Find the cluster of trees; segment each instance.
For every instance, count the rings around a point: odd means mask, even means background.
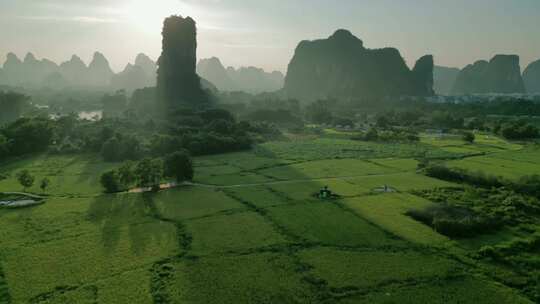
[[[510,225],[514,226],[533,219],[540,211],[540,201],[536,197],[520,193],[505,187],[492,188],[472,187],[465,187],[464,189],[446,188],[421,191],[414,193],[438,204],[425,209],[408,211],[408,215],[433,227],[445,235],[456,237],[468,237],[491,232],[505,225]]]
[[[189,151],[193,155],[204,155],[238,151],[251,148],[255,138],[260,139],[277,131],[274,127],[261,123],[237,122],[235,118],[230,112],[220,109],[211,109],[199,111],[184,108],[173,113],[176,119],[169,121],[139,120],[122,117],[105,118],[98,121],[81,120],[75,115],[68,115],[53,119],[43,116],[19,119],[0,128],[0,157],[19,156],[30,153],[49,151],[55,153],[100,153],[104,160],[114,162],[130,160],[134,161],[147,157],[158,157],[184,149]]]
[[[540,175],[535,175],[525,176],[516,181],[509,180],[480,172],[470,172],[470,171],[458,168],[451,168],[439,165],[430,165],[425,168],[425,172],[428,176],[448,181],[468,184],[479,187],[488,188],[498,188],[503,187],[522,194],[540,198]]]
[[[500,126],[500,134],[504,137],[511,140],[515,140],[534,139],[539,137],[540,135],[539,129],[537,127],[530,124],[523,120],[518,121],[510,122]]]
[[[0,157],[14,156],[18,156],[26,154],[45,151],[51,143],[53,138],[53,125],[48,118],[21,118],[1,129],[0,130]]]
[[[451,237],[472,237],[481,234],[489,233],[501,227],[502,223],[495,218],[481,215],[468,208],[458,207],[445,204],[440,204],[421,209],[415,209],[409,210],[406,214],[416,220],[430,226],[439,233]]]
[[[265,122],[274,124],[283,127],[301,127],[304,125],[303,120],[299,117],[293,114],[291,111],[282,109],[273,110],[271,109],[263,109],[259,110],[256,110],[247,114],[243,117],[246,121],[255,122]]]
[[[412,129],[395,129],[391,128],[383,130],[377,128],[373,127],[367,131],[357,136],[352,139],[368,141],[391,142],[419,142],[420,138],[417,132]]]
[[[0,126],[4,124],[9,123],[16,120],[21,117],[25,109],[29,107],[28,100],[29,102],[29,97],[22,94],[17,93],[13,92],[8,92],[0,91]]]
[[[159,158],[145,158],[138,162],[126,161],[118,169],[109,171],[102,174],[100,181],[106,192],[113,193],[128,189],[134,185],[145,187],[151,187],[156,190],[159,190],[159,185],[163,178],[173,178],[178,182],[182,182],[188,180],[192,180],[194,175],[193,163],[189,154],[185,149],[171,154],[167,156],[163,159]]]
[[[35,177],[27,170],[23,170],[19,172],[18,172],[16,178],[17,176],[17,180],[22,187],[23,185],[23,191],[25,191],[29,188],[33,186],[35,182]],[[39,186],[43,193],[44,192],[48,189],[50,185],[50,180],[46,177],[41,180]]]

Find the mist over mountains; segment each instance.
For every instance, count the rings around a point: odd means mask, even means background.
[[[440,66],[434,66],[434,89],[437,95],[450,95],[453,88],[456,80],[460,72],[460,69],[456,68]]]
[[[139,54],[132,63],[128,63],[122,72],[114,73],[107,59],[103,54],[96,52],[88,66],[78,55],[73,55],[70,60],[58,64],[48,59],[38,60],[32,53],[28,53],[22,61],[15,54],[9,53],[3,67],[0,71],[0,85],[16,86],[38,88],[42,87],[55,89],[72,88],[103,88],[119,90],[123,89],[130,92],[140,88],[156,86],[157,68],[157,63],[143,53]],[[238,69],[231,67],[225,68],[221,63],[219,58],[201,59],[197,66],[197,71],[204,80],[205,87],[213,88],[214,86],[221,91],[242,91],[255,94],[280,90],[283,86],[285,76],[280,72],[276,71],[269,73],[257,67],[242,67]]]
[[[197,65],[197,73],[202,77],[213,83],[220,91],[242,91],[250,93],[255,93],[272,92],[282,89],[284,82],[284,76],[280,71],[275,71],[270,73],[266,72],[262,69],[254,67],[242,67],[238,69],[231,67],[225,68],[218,58],[213,57],[206,59],[201,59]]]
[[[0,73],[0,84],[12,86],[31,87],[45,87],[54,89],[73,88],[106,88],[131,90],[142,87],[155,85],[156,64],[150,58],[143,54],[139,54],[133,64],[129,63],[122,72],[115,74],[112,70],[108,61],[104,55],[96,51],[90,63],[87,66],[82,59],[76,55],[73,55],[70,60],[63,62],[59,65],[54,62],[47,59],[38,60],[32,53],[28,53],[22,61],[14,53],[9,53]]]
[[[227,92],[241,91],[253,94],[281,91],[289,97],[308,101],[326,97],[357,98],[384,96],[420,96],[443,95],[540,93],[540,60],[533,62],[521,73],[520,58],[516,55],[496,55],[490,61],[480,60],[461,69],[434,65],[432,56],[425,56],[418,60],[413,69],[409,69],[397,49],[389,48],[374,50],[365,48],[362,41],[346,30],[339,30],[327,39],[300,42],[290,63],[286,77],[280,71],[268,72],[256,67],[226,68],[217,57],[201,59],[195,67],[206,88]],[[144,54],[140,54],[119,73],[115,73],[104,55],[97,51],[88,65],[75,54],[68,60],[59,64],[45,58],[39,59],[29,52],[22,60],[12,53],[7,54],[5,63],[0,68],[0,85],[55,89],[74,88],[120,90],[131,92],[140,88],[156,86],[157,63]]]

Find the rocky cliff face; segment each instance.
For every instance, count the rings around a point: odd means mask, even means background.
[[[540,60],[533,62],[524,70],[523,77],[525,85],[527,92],[532,93],[540,93]]]
[[[197,73],[202,77],[210,81],[221,91],[242,91],[256,94],[266,92],[273,92],[283,88],[284,76],[281,72],[276,71],[269,73],[260,68],[252,67],[244,67],[237,69],[229,66],[226,70],[218,58],[214,57],[200,60],[197,66]]]
[[[477,94],[500,93],[504,94],[517,93],[525,93],[525,86],[521,74],[519,62],[519,56],[515,55],[497,55],[488,62],[483,60],[478,61],[471,65],[466,66],[459,74],[451,94],[457,95],[470,94]]]
[[[433,87],[434,85],[434,59],[432,55],[427,55],[420,58],[416,63],[412,71],[414,79],[414,90],[417,92],[424,92],[420,95],[426,95],[430,96],[435,94]]]
[[[157,86],[158,98],[164,107],[164,111],[170,111],[171,109],[183,106],[191,106],[196,107],[200,106],[208,100],[205,92],[202,88],[200,79],[196,72],[196,51],[197,47],[196,28],[196,22],[190,17],[184,18],[180,16],[172,16],[164,20],[162,47],[162,52],[158,63],[157,82]]]
[[[458,68],[454,68],[439,66],[434,66],[434,90],[436,94],[441,95],[450,95],[460,71]]]
[[[429,56],[421,58],[413,71],[409,69],[397,49],[388,48],[373,50],[365,48],[362,41],[346,30],[339,30],[327,39],[312,41],[302,41],[298,46],[290,63],[285,81],[285,92],[289,97],[304,100],[314,100],[322,98],[333,97],[349,99],[358,99],[374,97],[410,95],[417,96],[428,96],[433,94],[433,58]]]

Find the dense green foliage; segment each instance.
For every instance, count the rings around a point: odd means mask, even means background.
[[[29,97],[24,95],[12,92],[5,92],[0,90],[0,126],[4,124],[9,123],[18,119],[22,114],[26,107],[28,107],[28,103]]]
[[[43,118],[27,119],[29,118],[22,118],[10,124],[0,131],[3,135],[4,139],[0,141],[1,146],[3,141],[4,148],[0,148],[0,150],[7,151],[8,155],[18,156],[26,154],[45,151],[49,146],[53,138],[53,127],[50,120]]]
[[[165,158],[164,165],[165,166],[164,175],[167,177],[171,177],[175,178],[177,182],[181,182],[187,180],[192,180],[194,175],[193,164],[189,154],[186,150],[182,150],[169,155]]]

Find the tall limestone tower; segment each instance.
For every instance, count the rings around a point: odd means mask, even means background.
[[[208,102],[208,97],[206,93],[201,87],[201,81],[199,77],[196,73],[196,51],[197,47],[196,32],[196,23],[192,18],[188,17],[184,18],[180,16],[172,16],[164,20],[162,47],[162,52],[158,62],[159,65],[157,73],[157,89],[158,99],[164,111],[167,113],[179,108],[198,108],[203,106]]]

